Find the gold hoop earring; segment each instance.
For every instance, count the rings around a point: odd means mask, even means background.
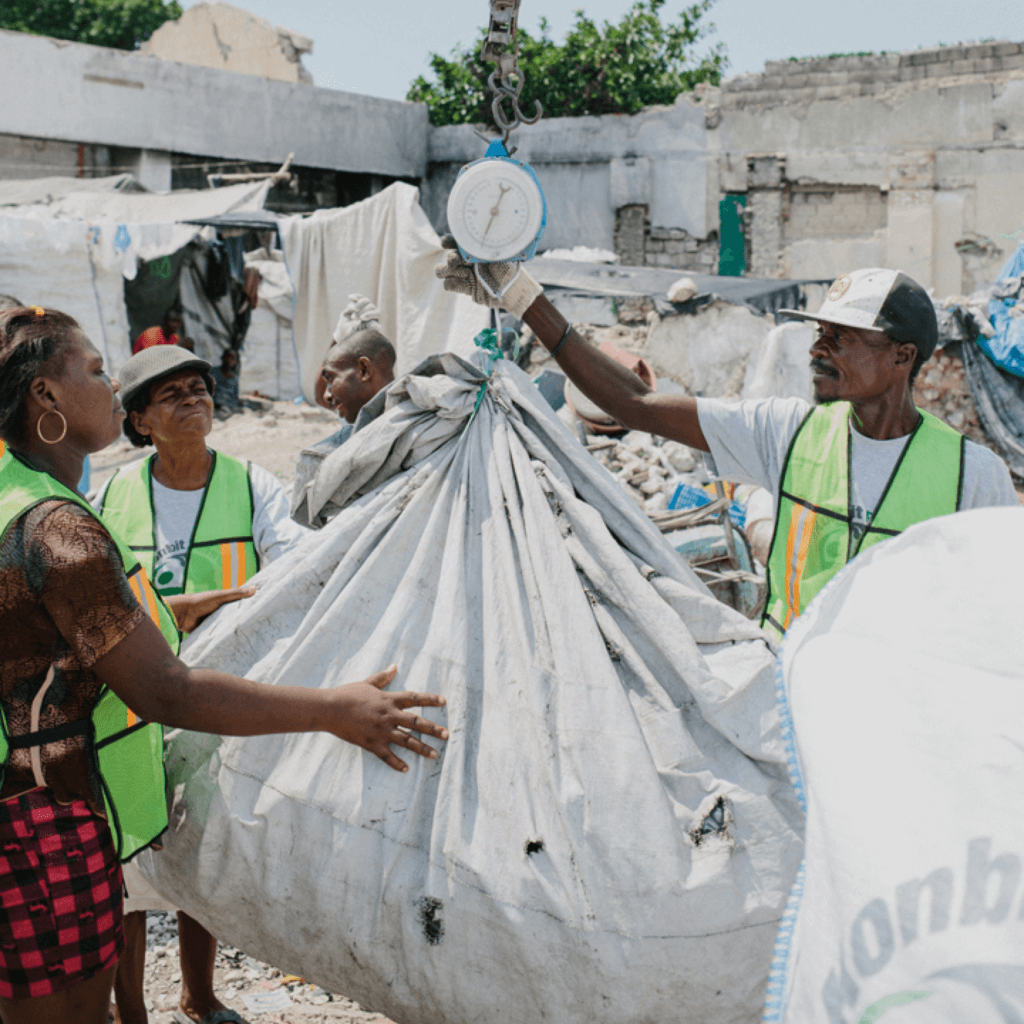
[[[68,427],[67,421],[63,414],[56,410],[48,410],[41,416],[37,422],[37,433],[41,441],[49,445],[59,444],[65,438]],[[43,436],[41,429],[41,424],[46,415],[55,414],[62,420],[62,431],[59,437],[53,440],[48,439]]]

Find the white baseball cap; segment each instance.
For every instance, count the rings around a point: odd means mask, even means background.
[[[855,270],[840,277],[832,284],[822,305],[816,313],[784,309],[778,311],[779,315],[792,319],[830,323],[883,333],[895,342],[915,344],[924,360],[931,356],[938,339],[938,325],[933,303],[925,290],[916,282],[901,271],[878,268]]]

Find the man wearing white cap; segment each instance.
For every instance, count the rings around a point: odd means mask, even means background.
[[[816,594],[856,554],[922,520],[968,508],[1019,504],[1003,460],[913,405],[912,388],[915,377],[936,347],[938,333],[934,306],[924,289],[901,271],[866,268],[838,278],[817,313],[783,310],[781,315],[818,322],[818,332],[810,350],[815,405],[797,398],[732,402],[653,392],[635,375],[587,344],[544,296],[541,287],[522,270],[502,303],[526,322],[582,392],[625,427],[655,433],[711,453],[721,477],[762,486],[774,494],[778,516],[768,559],[768,595],[761,625],[776,642]],[[437,270],[447,289],[468,294],[483,305],[493,302],[456,251]],[[498,290],[513,278],[514,264],[489,264],[486,270]]]

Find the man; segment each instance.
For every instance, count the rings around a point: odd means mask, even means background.
[[[352,435],[357,417],[367,403],[395,380],[396,353],[392,344],[380,331],[377,309],[361,296],[351,296],[352,302],[340,319],[333,336],[334,342],[325,357],[317,380],[315,397],[318,404],[337,413],[347,423],[331,436],[303,450],[298,458],[292,496],[292,517],[303,525],[309,525],[305,505],[306,492],[313,484],[323,461]]]
[[[323,404],[334,411],[349,424],[353,424],[364,405],[380,391],[394,381],[395,349],[387,338],[375,328],[361,328],[334,344],[328,352],[321,367],[320,376],[324,383]]]
[[[147,348],[159,345],[178,345],[182,343],[178,333],[181,329],[182,321],[180,312],[172,307],[166,313],[162,324],[148,328],[139,335],[132,348],[132,354],[134,355]]]
[[[582,392],[627,428],[653,432],[711,454],[722,477],[762,486],[774,494],[778,519],[768,555],[768,595],[761,625],[776,643],[822,587],[857,553],[927,518],[975,507],[1018,504],[1006,465],[999,458],[913,405],[912,382],[937,343],[937,324],[932,302],[921,286],[901,272],[882,269],[859,270],[836,280],[819,312],[780,311],[788,317],[818,321],[818,333],[810,350],[816,404],[796,399],[772,399],[734,403],[652,392],[638,377],[585,343],[545,297],[540,286],[524,271],[514,280],[514,264],[492,264],[487,269],[505,308],[526,322]],[[447,290],[466,293],[485,306],[494,302],[456,251],[437,270]]]

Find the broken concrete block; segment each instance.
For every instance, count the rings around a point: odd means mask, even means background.
[[[181,18],[163,24],[141,48],[141,53],[168,60],[296,83],[312,84],[312,78],[301,62],[302,53],[312,53],[314,41],[292,30],[275,27],[263,19],[230,4],[201,2],[185,11]]]
[[[698,292],[698,288],[694,281],[689,277],[684,277],[680,278],[671,285],[668,290],[667,296],[670,302],[677,303],[682,303],[687,301],[694,297]]]

